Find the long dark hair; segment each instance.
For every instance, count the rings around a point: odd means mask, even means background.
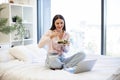
[[[52,25],[50,29],[51,30],[55,30],[56,29],[55,25],[55,21],[58,19],[62,19],[64,21],[64,25],[63,30],[66,31],[66,29],[65,20],[63,16],[59,14],[55,15],[53,18]]]

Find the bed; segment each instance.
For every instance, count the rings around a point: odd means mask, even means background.
[[[114,57],[106,56],[91,54],[86,54],[86,59],[93,59],[93,58],[97,59],[96,63],[91,71],[81,73],[77,74],[73,74],[68,72],[64,70],[51,70],[45,67],[45,60],[47,52],[46,51],[44,48],[38,48],[37,45],[29,45],[27,46],[17,46],[6,51],[7,50],[0,52],[0,80],[120,80],[120,58]]]

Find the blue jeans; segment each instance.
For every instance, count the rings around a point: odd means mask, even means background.
[[[64,67],[62,68],[68,68],[76,66],[77,64],[85,58],[85,54],[82,52],[77,52],[77,53],[71,56],[72,57],[65,58],[64,55],[57,55],[57,53],[48,53],[46,61],[46,65],[48,68],[52,68],[56,69]],[[68,52],[68,54],[69,54],[69,53]]]

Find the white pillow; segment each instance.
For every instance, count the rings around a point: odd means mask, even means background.
[[[34,57],[33,62],[44,62],[46,58],[47,52],[44,48],[39,48],[38,45],[34,44],[36,45],[31,44],[33,45],[27,45],[26,47],[32,51],[35,52],[33,53],[39,57],[40,58],[35,58]]]
[[[11,55],[14,56],[16,58],[22,61],[25,61],[25,62],[37,62],[37,61],[40,61],[43,56],[40,56],[40,53],[45,53],[46,52],[39,48],[39,49],[37,49],[36,51],[34,50],[32,50],[36,48],[35,46],[32,46],[31,49],[26,46],[16,46],[12,48],[9,51]],[[38,53],[38,50],[39,50],[40,53]],[[32,48],[34,48],[32,49]],[[39,54],[39,55],[38,54]]]
[[[28,45],[25,47],[31,50],[38,56],[42,58],[46,56],[47,52],[44,48],[39,48],[38,45]]]
[[[10,60],[13,60],[15,58],[9,54],[8,50],[1,50],[0,53],[0,62],[6,62]]]

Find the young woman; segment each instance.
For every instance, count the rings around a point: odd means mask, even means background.
[[[64,69],[69,71],[69,69],[74,69],[73,71],[75,74],[75,68],[72,67],[78,66],[77,65],[78,63],[85,58],[85,54],[81,52],[79,52],[68,58],[66,58],[64,57],[64,53],[70,54],[68,53],[67,53],[69,49],[70,43],[69,38],[70,40],[70,36],[69,33],[66,32],[66,29],[65,20],[63,16],[58,14],[59,15],[55,15],[52,22],[52,25],[49,31],[44,34],[39,42],[38,47],[41,48],[46,45],[48,46],[48,52],[46,60],[46,66],[51,69],[55,70],[56,69]]]

